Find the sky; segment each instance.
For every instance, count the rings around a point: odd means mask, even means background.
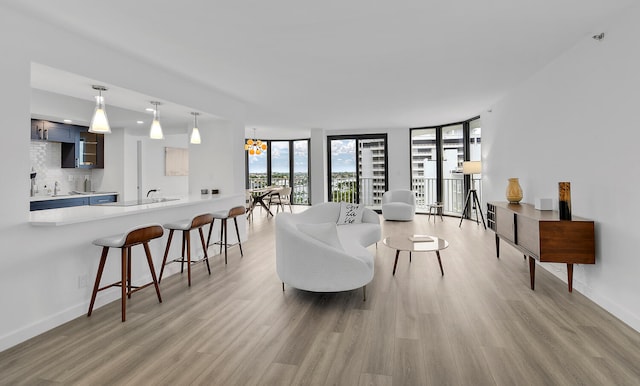
[[[331,140],[331,166],[332,172],[356,172],[356,140],[352,139],[347,139],[343,140]]]

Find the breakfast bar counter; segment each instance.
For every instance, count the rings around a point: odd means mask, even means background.
[[[29,224],[33,226],[54,227],[102,220],[110,218],[135,215],[185,207],[210,204],[215,205],[221,202],[232,200],[236,197],[233,195],[202,195],[198,194],[180,198],[161,199],[154,202],[151,200],[143,200],[142,203],[112,203],[97,205],[71,207],[45,210],[31,212],[29,218]]]

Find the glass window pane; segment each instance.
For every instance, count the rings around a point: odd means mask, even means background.
[[[289,156],[289,141],[270,141],[271,165],[271,185],[289,186],[290,177]]]
[[[463,126],[462,124],[447,126],[442,127],[443,155],[442,159],[443,181],[442,199],[444,207],[444,213],[459,215],[462,211],[464,206],[464,181],[462,171],[462,164],[464,160],[464,149]]]
[[[481,161],[481,122],[479,118],[470,122],[470,149],[469,160],[474,161]]]
[[[249,184],[249,189],[254,189],[261,188],[267,186],[267,152],[263,152],[258,155],[248,155],[248,162]]]
[[[385,142],[385,138],[374,138],[370,139],[358,139],[360,169],[359,202],[372,209],[381,209],[381,200],[382,196],[386,190],[386,169]]]
[[[411,131],[411,162],[412,184],[411,188],[416,194],[416,210],[423,213],[427,213],[428,205],[437,201],[437,169],[436,128],[430,128],[428,129],[416,129]]]
[[[293,141],[294,153],[294,159],[293,172],[294,174],[292,200],[293,198],[293,204],[309,204],[309,168],[308,164],[309,156],[309,141],[306,140]]]
[[[470,122],[469,140],[470,142],[469,146],[470,150],[469,159],[471,161],[481,161],[481,120],[479,118]],[[471,189],[475,189],[477,193],[479,201],[482,202],[482,174],[472,174]],[[471,211],[471,216],[474,220],[476,216],[476,211]]]
[[[344,201],[347,202],[357,202],[356,197],[357,188],[356,179],[356,139],[332,139],[330,148],[331,166],[331,201],[338,202]]]

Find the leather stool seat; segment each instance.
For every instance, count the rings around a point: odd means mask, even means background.
[[[170,229],[186,231],[191,229],[193,219],[182,219],[184,220],[180,220],[170,223],[164,224],[165,229]]]

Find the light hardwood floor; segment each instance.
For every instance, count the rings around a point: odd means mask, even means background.
[[[119,300],[94,311],[91,318],[83,316],[0,354],[0,385],[34,384],[227,385],[580,385],[640,385],[640,334],[627,326],[577,292],[568,293],[564,282],[542,269],[537,270],[535,292],[529,289],[528,263],[516,249],[503,245],[500,260],[495,257],[494,233],[466,220],[461,229],[456,218],[428,222],[425,215],[407,223],[382,221],[383,235],[420,233],[437,235],[450,241],[450,247],[441,253],[445,275],[441,277],[435,253],[414,253],[411,264],[402,252],[395,277],[391,275],[395,252],[380,243],[369,248],[376,256],[375,277],[367,288],[367,301],[362,301],[362,290],[340,293],[310,293],[287,287],[284,293],[275,271],[274,220],[257,211],[253,222],[248,225],[250,240],[243,244],[245,256],[241,259],[237,247],[230,249],[228,266],[219,254],[211,260],[211,277],[202,265],[194,266],[192,288],[187,287],[186,277],[178,274],[164,279],[161,285],[163,304],[158,304],[153,287],[136,293],[128,303],[127,321],[121,324]]]

